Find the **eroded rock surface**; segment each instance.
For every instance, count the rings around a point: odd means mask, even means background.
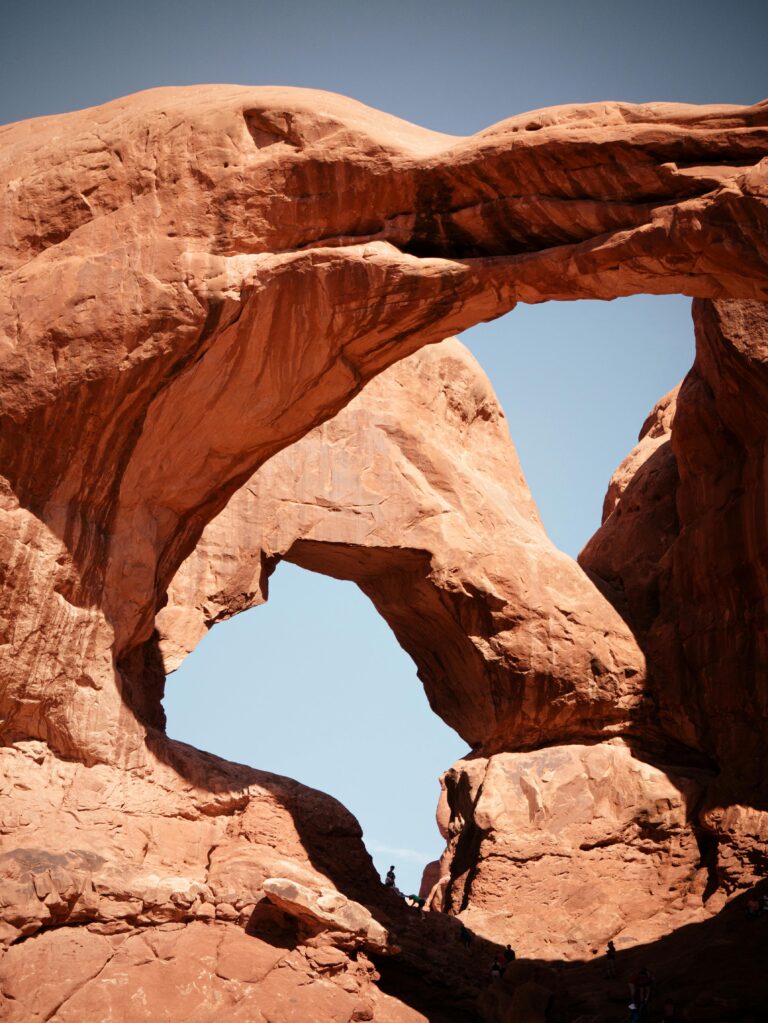
[[[146,92],[89,110],[2,128],[0,263],[2,534],[4,655],[0,701],[5,741],[39,737],[65,756],[136,765],[145,758],[142,723],[161,726],[160,677],[147,644],[166,587],[212,517],[264,460],[337,412],[372,376],[417,348],[525,301],[679,291],[694,295],[766,299],[766,107],[600,104],[564,107],[514,117],[468,139],[437,135],[336,96],[310,91],[207,86]]]
[[[713,907],[705,908],[702,898],[709,879],[689,820],[701,796],[701,780],[680,777],[637,759],[621,739],[589,745],[554,746],[528,753],[501,753],[489,758],[476,756],[458,762],[443,778],[448,840],[432,902],[435,908],[459,914],[471,929],[501,944],[511,943],[520,956],[550,959],[587,959],[611,937],[621,948],[649,942],[685,923],[706,919]]]
[[[335,802],[293,783],[219,761],[164,738],[161,699],[164,672],[153,630],[169,584],[208,523],[268,459],[335,415],[369,380],[417,349],[525,301],[676,291],[705,298],[767,299],[766,108],[606,104],[564,107],[515,117],[466,140],[437,135],[327,93],[220,86],[152,91],[86,111],[2,127],[0,250],[0,711],[3,771],[2,840],[2,1009],[15,1020],[96,1018],[237,1019],[417,1020],[425,986],[443,999],[429,1019],[467,1014],[480,974],[444,967],[456,922],[436,913],[428,924],[384,902],[367,907],[404,949],[376,967],[336,946],[303,945],[260,887],[268,877],[283,877],[312,891],[335,888],[364,906],[375,881],[355,823]],[[459,624],[456,664],[478,637],[484,663],[502,662],[475,709],[456,687],[439,712],[469,719],[468,734],[495,754],[516,704],[525,719],[515,742],[551,740],[558,720],[592,735],[649,722],[634,717],[637,652],[620,621],[572,566],[547,550],[547,566],[562,565],[553,596],[538,574],[514,584],[525,612],[553,614],[557,644],[573,634],[580,659],[593,607],[613,622],[594,672],[594,716],[579,677],[541,663],[548,636],[517,648],[508,610],[483,603],[501,584],[481,565],[481,630],[454,589],[447,619]],[[704,572],[674,592],[690,601],[676,633],[692,644],[692,665],[706,677],[705,697],[692,699],[698,675],[674,675],[686,713],[675,718],[670,701],[655,718],[660,730],[676,720],[676,741],[743,757],[742,747],[704,728],[715,713],[740,722],[742,696],[714,697],[722,661],[701,618],[707,597],[728,575]],[[731,773],[729,797],[707,805],[705,819],[748,833]],[[760,357],[737,343],[725,366],[760,397]],[[429,581],[425,607],[451,591],[452,557],[443,561],[444,580],[420,557],[416,578]],[[679,461],[681,501],[702,510],[721,484],[699,493]],[[740,644],[728,662],[750,671],[761,656],[760,640]],[[748,608],[733,594],[736,611],[755,607],[763,592],[759,568],[744,578],[758,589]],[[759,537],[759,501],[743,508],[751,535]],[[727,445],[698,453],[702,467],[733,452]],[[722,420],[736,437],[745,424],[734,405]],[[528,536],[521,511],[512,531],[519,553]],[[756,792],[761,763],[750,760],[745,778]],[[488,691],[502,695],[499,717],[488,714]],[[296,538],[308,560],[321,541]],[[413,926],[434,929],[428,952]],[[764,711],[752,674],[744,691]],[[580,605],[572,622],[560,594]]]
[[[207,529],[170,586],[168,605],[158,614],[157,625],[166,668],[172,668],[213,622],[266,600],[266,576],[279,558],[359,584],[413,658],[433,709],[475,748],[489,752],[569,738],[608,735],[626,730],[643,711],[644,659],[628,627],[575,563],[555,548],[545,534],[491,385],[470,353],[455,339],[422,350],[380,375],[337,416],[270,460],[236,495]]]
[[[718,861],[721,878],[732,887],[762,878],[768,858],[768,775],[765,771],[768,682],[765,671],[766,597],[765,451],[768,428],[768,310],[765,302],[695,302],[696,360],[674,399],[651,417],[656,424],[617,472],[627,485],[610,488],[621,492],[599,531],[579,557],[582,564],[605,581],[632,625],[644,636],[643,644],[649,659],[649,684],[664,733],[692,752],[707,756],[719,774],[707,790],[700,821],[720,846],[710,852]]]
[[[301,931],[305,931],[308,945],[318,932],[324,936],[329,934],[337,939],[334,943],[349,949],[363,948],[368,951],[386,953],[400,951],[390,943],[388,934],[365,907],[347,898],[335,889],[314,890],[293,880],[285,878],[266,878],[261,887],[270,902],[295,919]]]

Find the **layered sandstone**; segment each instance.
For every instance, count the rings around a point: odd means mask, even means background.
[[[660,665],[682,648],[692,668],[675,672],[658,712],[637,700],[642,658],[626,627],[589,582],[547,545],[512,462],[501,475],[515,499],[505,508],[491,453],[479,460],[479,492],[463,504],[447,479],[455,469],[417,429],[403,435],[403,462],[433,474],[412,493],[399,489],[399,513],[423,499],[447,513],[445,527],[415,517],[404,558],[385,513],[374,517],[375,543],[331,508],[306,511],[265,549],[309,563],[336,545],[334,570],[367,584],[409,648],[423,651],[420,669],[436,708],[507,772],[507,746],[639,732],[659,751],[668,733],[679,748],[734,760],[701,820],[743,837],[731,871],[741,879],[760,817],[761,641],[742,631],[736,644],[713,624],[724,607],[759,623],[761,593],[759,487],[761,360],[748,338],[719,350],[720,337],[757,318],[767,296],[766,104],[748,108],[609,104],[563,107],[513,118],[467,140],[437,135],[335,96],[307,91],[218,87],[151,91],[94,109],[0,128],[3,217],[0,221],[0,692],[2,807],[3,1010],[13,1020],[127,1016],[136,990],[144,1019],[244,1018],[409,1021],[469,1012],[480,974],[451,966],[456,921],[431,913],[429,951],[401,907],[382,900],[356,824],[338,804],[295,783],[218,761],[164,737],[161,700],[164,671],[154,626],[169,584],[207,525],[265,462],[331,418],[377,375],[420,348],[523,301],[677,291],[703,298],[759,299],[759,303],[707,306],[713,340],[699,370],[708,384],[691,407],[709,424],[708,387],[724,428],[713,446],[686,440],[690,472],[679,454],[680,561],[710,548],[724,506],[742,519],[717,568],[661,584],[666,647],[649,647]],[[664,782],[610,741],[566,768],[589,807],[594,756],[611,758],[610,784],[630,785],[635,809],[656,821],[650,851],[660,862],[679,841],[685,868],[674,875],[684,897],[696,894],[681,784]],[[439,666],[422,633],[397,617],[402,580],[387,594],[380,550],[409,571],[420,602],[453,637],[451,662]],[[319,902],[373,917],[402,952],[370,963],[368,939],[317,915]],[[505,443],[492,409],[487,434],[480,402],[454,418],[459,441]],[[614,800],[603,835],[636,853],[641,840]],[[520,815],[513,784],[485,819],[498,837]],[[500,534],[503,560],[519,559],[525,578],[497,565],[483,528]],[[266,897],[270,878],[306,894],[280,907]],[[593,833],[580,817],[571,823],[574,863]],[[452,849],[449,894],[471,891]],[[747,743],[738,743],[745,701],[755,709]],[[742,408],[726,394],[732,374],[748,395]],[[315,506],[318,482],[309,474],[299,488]],[[452,676],[468,662],[472,683],[465,692]],[[490,868],[481,874],[490,901],[498,878]],[[547,664],[550,623],[554,650],[573,652]],[[424,990],[440,993],[442,1006],[423,1006]],[[439,410],[449,412],[448,390],[435,392]],[[527,855],[542,838],[519,839]]]
[[[263,461],[339,410],[371,377],[424,344],[510,309],[517,300],[613,296],[643,291],[766,299],[766,108],[606,104],[564,107],[515,117],[466,140],[437,135],[338,97],[311,91],[218,87],[152,91],[82,112],[7,126],[2,130],[4,210],[0,239],[2,366],[3,563],[8,580],[1,606],[7,645],[2,702],[5,741],[34,737],[90,762],[140,763],[145,758],[141,721],[160,725],[159,692],[150,684],[152,650],[145,647],[166,587],[206,524]]]

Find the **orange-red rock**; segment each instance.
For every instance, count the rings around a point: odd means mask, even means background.
[[[172,668],[212,623],[266,599],[266,577],[279,556],[316,571],[358,582],[417,664],[432,708],[474,747],[489,752],[582,736],[609,735],[624,731],[641,711],[645,661],[628,627],[573,561],[549,542],[527,487],[503,415],[487,378],[469,352],[456,340],[448,340],[413,355],[376,378],[340,414],[267,462],[206,528],[195,551],[178,572],[157,622],[165,668]]]
[[[0,611],[13,635],[2,676],[6,739],[37,737],[88,761],[141,760],[144,740],[134,718],[159,724],[158,694],[148,682],[147,642],[165,588],[205,525],[262,461],[334,413],[373,375],[419,346],[511,308],[515,301],[677,291],[702,295],[768,298],[765,251],[767,107],[697,107],[671,104],[571,106],[515,117],[467,140],[434,134],[328,93],[223,86],[154,90],[91,110],[7,126],[2,132],[5,213],[0,231],[2,365],[3,564],[10,579]]]
[[[677,291],[704,298],[767,299],[766,108],[604,104],[564,107],[516,117],[467,140],[440,136],[326,93],[221,86],[150,91],[94,109],[0,128],[0,278],[0,735],[2,739],[2,940],[13,943],[2,961],[3,1009],[20,1019],[238,1019],[417,1020],[420,985],[406,978],[417,963],[448,1014],[472,993],[458,970],[445,970],[446,940],[425,953],[402,918],[403,967],[393,960],[402,1001],[385,996],[365,962],[289,942],[284,967],[262,945],[291,927],[261,902],[266,877],[288,878],[313,890],[343,886],[346,897],[364,903],[373,877],[355,822],[334,801],[288,781],[219,761],[164,738],[160,702],[164,672],[153,630],[169,584],[209,522],[265,461],[337,413],[373,377],[417,349],[524,301]],[[734,446],[687,447],[704,491],[676,454],[687,536],[699,554],[713,542],[701,509],[740,507],[746,527],[716,571],[675,585],[666,637],[690,650],[695,673],[672,676],[685,713],[662,701],[656,723],[684,744],[735,758],[720,801],[704,807],[710,826],[744,834],[763,826],[738,809],[735,762],[760,750],[756,727],[745,745],[717,737],[712,719],[744,721],[742,689],[715,691],[729,671],[762,664],[761,641],[721,645],[705,616],[718,586],[730,611],[755,615],[761,598],[758,448],[743,412],[760,398],[760,361],[744,342],[726,352],[723,380],[745,378],[749,401],[725,405],[707,366],[699,367],[727,428],[749,452],[746,475],[725,484],[715,468]],[[609,680],[638,654],[621,622],[568,562],[558,559],[537,536],[536,543],[562,576],[530,578],[520,620],[538,607],[567,614],[556,594],[591,594],[574,632],[581,659],[594,606],[611,621],[607,686],[597,682],[594,722],[576,677],[540,666],[544,640],[501,675],[534,696],[517,741],[550,741],[558,715],[594,735],[625,722],[635,696]],[[444,715],[468,713],[472,739],[498,748],[511,711],[469,710],[456,686]],[[747,553],[758,566],[738,576],[754,589],[746,605],[727,572]],[[756,710],[764,710],[753,673],[743,688]],[[749,759],[744,783],[759,792],[759,763]],[[240,946],[244,927],[254,950],[252,974]],[[438,918],[430,924],[445,939],[454,922]],[[381,903],[376,913],[398,919],[402,909]],[[544,698],[574,695],[553,713]]]
[[[684,924],[705,919],[715,906],[705,907],[702,898],[709,879],[689,819],[701,796],[703,780],[681,777],[671,768],[660,769],[635,757],[621,739],[589,745],[553,746],[530,753],[501,753],[489,758],[473,756],[459,762],[443,777],[443,799],[450,815],[447,848],[441,862],[442,880],[433,893],[432,906],[459,914],[470,929],[503,945],[510,942],[520,956],[558,960],[587,959],[611,937],[622,948],[650,942]]]
[[[709,785],[700,815],[701,824],[717,839],[710,852],[728,886],[747,884],[762,877],[768,857],[768,776],[764,768],[768,706],[766,631],[765,445],[768,428],[768,308],[763,302],[694,302],[697,359],[673,400],[665,400],[651,418],[654,425],[619,470],[609,491],[604,524],[579,557],[583,565],[606,582],[630,624],[642,635],[650,666],[649,678],[656,717],[668,743],[677,743],[677,761],[708,762],[718,777]]]

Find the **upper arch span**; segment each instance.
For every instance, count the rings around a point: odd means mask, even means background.
[[[0,597],[4,659],[1,701],[6,737],[38,737],[88,760],[142,757],[143,735],[120,695],[122,680],[115,666],[146,642],[169,581],[212,517],[266,459],[336,413],[378,372],[422,346],[527,302],[652,292],[767,300],[768,107],[600,104],[558,108],[510,119],[466,140],[440,136],[337,96],[305,90],[209,86],[148,91],[89,110],[0,128],[3,213],[0,230],[0,382],[4,591]]]

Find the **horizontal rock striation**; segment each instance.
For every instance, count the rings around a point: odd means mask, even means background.
[[[219,87],[155,90],[86,111],[2,128],[3,225],[0,231],[0,438],[5,586],[0,611],[8,641],[0,700],[5,740],[33,737],[90,762],[140,763],[145,754],[140,720],[160,725],[143,650],[167,585],[211,518],[267,458],[337,412],[372,376],[419,347],[526,301],[678,291],[698,296],[768,298],[765,253],[767,108],[605,104],[563,107],[513,118],[466,140],[434,134],[336,96],[308,91]],[[15,615],[21,592],[26,611]]]

